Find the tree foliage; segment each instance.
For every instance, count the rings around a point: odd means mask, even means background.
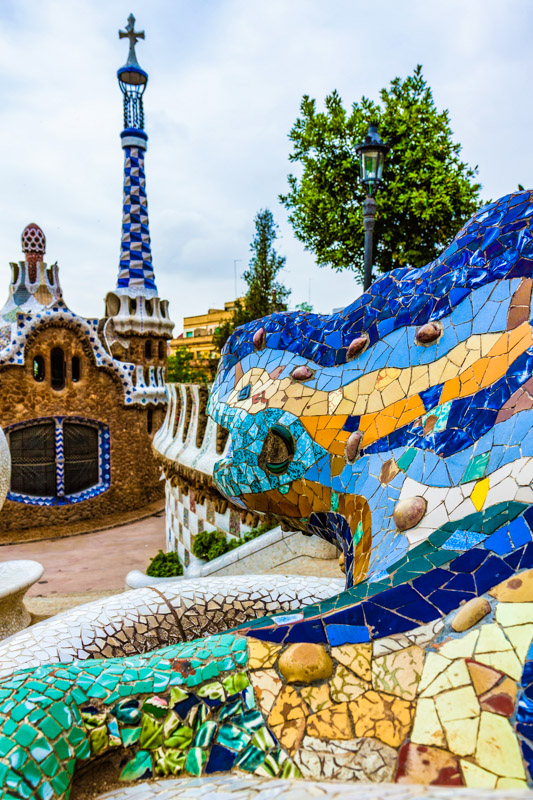
[[[213,338],[217,347],[220,351],[235,328],[253,320],[287,308],[287,302],[290,292],[278,279],[279,274],[284,267],[286,259],[278,254],[274,246],[275,241],[278,237],[278,226],[275,222],[272,213],[268,208],[259,211],[254,220],[255,232],[250,247],[252,254],[248,268],[242,275],[248,286],[243,302],[237,301],[233,317],[217,329]]]
[[[168,382],[185,383],[207,383],[211,381],[216,367],[216,361],[215,359],[212,368],[210,362],[205,362],[195,363],[193,354],[184,347],[178,347],[173,355],[168,357],[167,362],[167,374],[166,379]]]
[[[353,270],[363,278],[364,234],[362,209],[365,193],[359,178],[359,162],[354,149],[367,133],[370,122],[377,121],[381,138],[392,146],[385,160],[382,190],[376,194],[377,211],[374,235],[374,265],[383,272],[402,266],[420,267],[435,258],[479,206],[480,184],[474,181],[478,168],[472,168],[460,159],[461,146],[453,141],[448,110],[438,111],[419,64],[407,79],[394,78],[388,89],[381,89],[379,104],[364,97],[347,113],[336,90],[325,98],[325,111],[318,113],[314,99],[304,95],[301,104],[301,113],[289,135],[294,148],[289,160],[302,166],[301,176],[288,175],[289,192],[279,198],[287,209],[296,235],[315,256],[319,265]]]

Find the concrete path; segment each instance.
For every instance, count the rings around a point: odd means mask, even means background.
[[[94,593],[100,594],[124,591],[126,573],[133,569],[146,570],[150,560],[160,549],[165,551],[165,511],[159,511],[153,516],[104,531],[49,540],[45,540],[0,546],[0,561],[16,559],[34,559],[44,566],[43,578],[28,591],[26,598],[56,595]]]

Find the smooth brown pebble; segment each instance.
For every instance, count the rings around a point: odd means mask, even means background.
[[[264,347],[265,332],[263,326],[254,333],[253,338],[253,344],[255,349],[260,349]]]
[[[417,344],[423,344],[421,345],[431,344],[439,338],[442,332],[441,326],[437,323],[433,322],[429,322],[419,328],[417,331],[415,339]]]
[[[533,569],[531,569],[513,576],[499,584],[490,590],[489,594],[500,602],[533,602]]]
[[[363,437],[363,434],[359,431],[352,432],[347,441],[345,448],[345,459],[350,463],[354,461],[357,455],[360,448]]]
[[[323,646],[315,643],[296,643],[290,645],[281,655],[278,662],[278,669],[288,683],[308,683],[329,678],[333,672],[333,665],[330,657]]]
[[[307,380],[312,377],[314,373],[308,366],[304,365],[299,365],[301,366],[296,367],[291,374],[291,377],[295,380]]]
[[[407,530],[416,526],[424,516],[427,506],[427,501],[422,496],[415,496],[410,498],[406,498],[398,502],[393,513],[393,517],[397,527],[401,531]]]
[[[367,348],[369,341],[369,337],[365,335],[356,338],[349,343],[347,350],[347,359],[349,360],[354,358],[359,355]]]
[[[451,624],[452,629],[457,632],[461,632],[467,630],[477,623],[491,611],[490,603],[486,599],[481,597],[477,597],[468,601],[461,606],[455,616]]]
[[[341,553],[338,559],[339,567],[341,571],[341,572],[345,573],[345,557],[344,553]]]

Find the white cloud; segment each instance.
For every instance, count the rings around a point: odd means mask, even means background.
[[[464,159],[478,165],[486,196],[496,197],[532,180],[533,161],[527,146],[532,113],[529,97],[533,55],[528,41],[533,12],[527,0],[429,3],[425,0],[328,0],[152,0],[151,4],[120,0],[5,0],[0,7],[0,105],[0,164],[4,204],[0,222],[0,276],[7,294],[8,261],[19,258],[19,235],[26,222],[38,221],[48,237],[47,260],[58,260],[67,301],[74,310],[92,317],[103,313],[103,297],[116,281],[120,235],[122,164],[119,135],[122,126],[121,99],[114,72],[126,60],[126,43],[118,40],[117,31],[132,10],[147,39],[138,45],[139,61],[151,75],[145,98],[147,132],[150,137],[146,166],[155,271],[161,296],[167,297],[179,331],[182,317],[231,300],[234,290],[234,259],[240,259],[239,272],[246,268],[255,212],[268,205],[282,227],[279,249],[287,258],[285,281],[293,290],[293,302],[311,299],[318,311],[326,311],[354,299],[358,291],[351,275],[315,267],[312,256],[295,240],[276,195],[285,190],[290,145],[287,137],[304,92],[320,100],[337,87],[347,106],[363,94],[373,97],[395,76],[408,74],[420,62],[440,108],[448,107],[457,140],[462,142]]]

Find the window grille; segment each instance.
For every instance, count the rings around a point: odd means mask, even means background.
[[[53,418],[17,425],[7,430],[12,464],[10,499],[21,502],[50,505],[77,502],[105,491],[109,486],[109,433],[107,427],[98,422],[77,418]]]

